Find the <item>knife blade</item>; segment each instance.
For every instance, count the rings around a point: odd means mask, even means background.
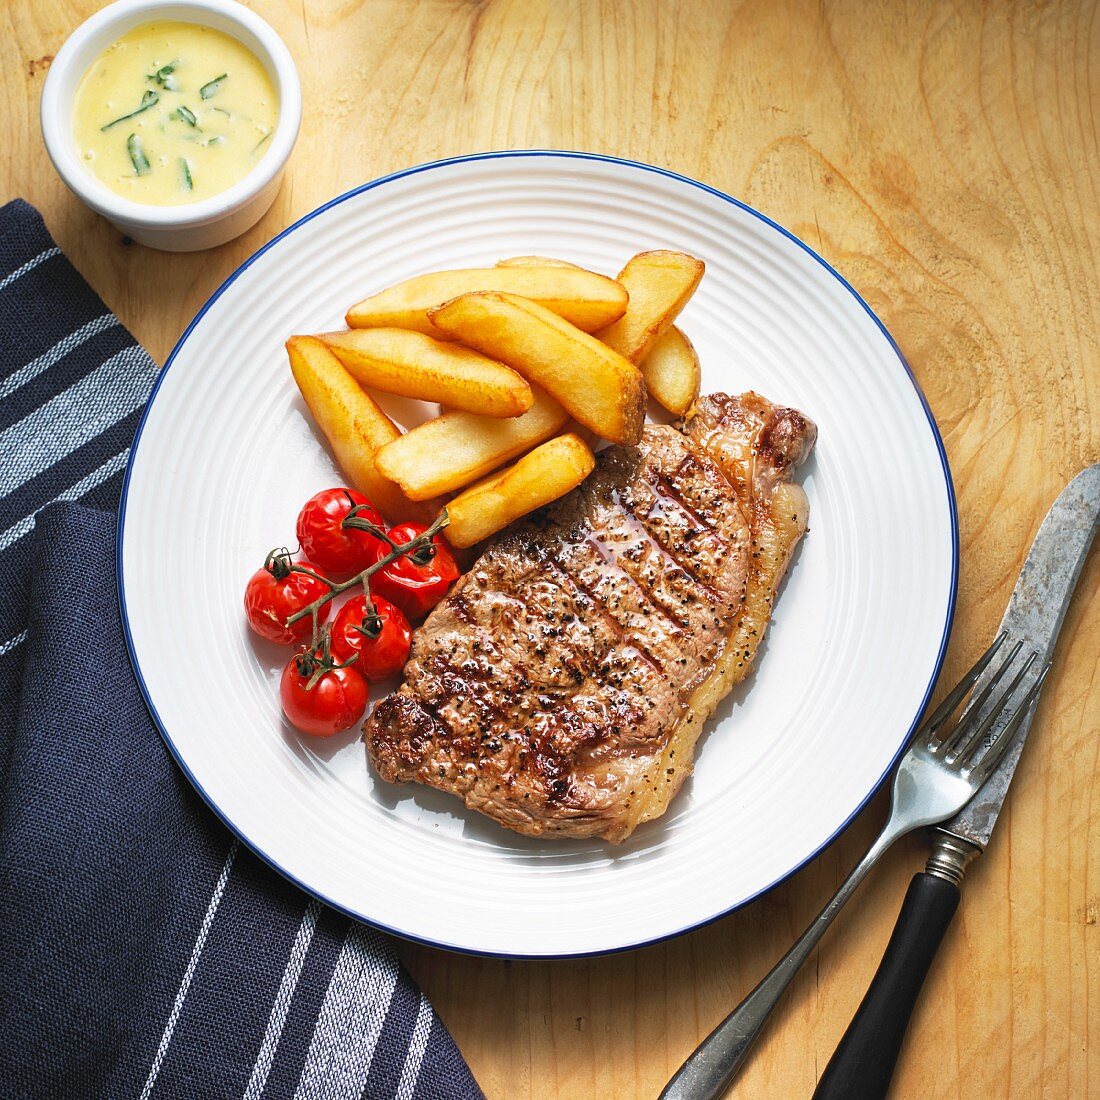
[[[1043,668],[1050,662],[1069,603],[1100,522],[1100,462],[1081,471],[1059,495],[1041,524],[1008,603],[998,633],[1006,633],[1005,653],[1017,641],[1023,641],[1022,653],[1038,652],[1037,667]],[[988,844],[1021,755],[1035,709],[1034,705],[1024,718],[1011,747],[979,792],[954,818],[937,827],[937,832],[945,833],[983,850]],[[988,736],[988,744],[995,740],[1029,686],[1025,680],[1003,712],[1006,717],[994,725]],[[994,673],[991,667],[974,687],[975,698]]]

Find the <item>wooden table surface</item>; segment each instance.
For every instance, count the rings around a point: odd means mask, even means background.
[[[280,197],[265,219],[239,241],[202,255],[165,255],[129,245],[69,195],[52,171],[40,141],[36,109],[45,71],[68,31],[100,5],[93,0],[7,0],[0,12],[0,111],[7,148],[0,164],[0,200],[21,195],[38,206],[61,247],[135,335],[161,360],[208,295],[237,264],[289,222],[349,186],[420,161],[493,148],[552,147],[597,151],[663,165],[713,184],[778,219],[840,269],[884,320],[912,365],[945,437],[958,496],[963,554],[958,610],[944,676],[951,683],[990,639],[1036,526],[1065,481],[1100,454],[1100,6],[1094,0],[923,2],[728,0],[257,0],[253,5],[287,40],[303,76],[305,124]],[[1100,554],[1087,565],[1007,808],[988,854],[975,865],[901,1056],[896,1097],[1100,1097]],[[833,846],[789,882],[734,916],[666,944],[609,958],[547,963],[485,961],[402,944],[401,954],[446,1021],[489,1097],[652,1097],[697,1042],[751,988],[822,905],[880,825],[885,809],[880,796]],[[890,854],[798,979],[736,1089],[743,1097],[808,1097],[878,962],[909,878],[924,861],[924,842],[911,838]]]

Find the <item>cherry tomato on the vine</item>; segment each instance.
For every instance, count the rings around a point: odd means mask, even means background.
[[[369,691],[366,680],[352,666],[332,668],[324,671],[311,686],[307,686],[318,667],[308,654],[298,654],[288,662],[283,672],[280,684],[280,697],[284,715],[299,731],[319,737],[328,737],[349,728],[361,719],[366,707]]]
[[[345,580],[373,564],[390,549],[384,542],[368,532],[342,525],[354,505],[362,506],[356,517],[384,529],[383,518],[364,495],[352,489],[340,487],[321,491],[313,496],[303,507],[297,519],[296,532],[303,553],[321,566],[322,572],[336,580]]]
[[[325,582],[307,574],[293,569],[286,571],[291,564],[287,558],[272,554],[264,566],[255,573],[247,583],[244,604],[249,625],[259,635],[271,641],[286,645],[308,641],[312,630],[312,616],[307,616],[287,627],[287,619],[327,593],[329,589]],[[330,612],[331,605],[327,602],[318,609],[318,623],[325,623]],[[306,560],[294,564],[317,573],[322,571]]]
[[[358,595],[347,602],[336,616],[332,629],[332,653],[339,661],[347,661],[353,653],[359,656],[353,667],[369,681],[384,680],[398,674],[403,668],[408,658],[411,641],[411,628],[405,614],[388,600],[380,596],[372,596],[375,616],[368,616],[365,596]]]
[[[384,567],[371,578],[372,593],[376,592],[396,605],[411,619],[421,618],[440,601],[460,574],[459,568],[450,550],[437,534],[430,544],[421,550],[402,556]],[[412,522],[397,525],[389,530],[389,536],[397,546],[405,545],[426,532],[426,526]]]

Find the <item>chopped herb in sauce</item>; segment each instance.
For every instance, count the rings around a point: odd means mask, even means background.
[[[223,73],[200,87],[199,92],[200,96],[203,100],[207,100],[213,97],[220,89],[222,84],[228,77],[228,73]]]
[[[182,105],[177,108],[176,113],[177,117],[182,121],[193,127],[197,128],[197,118],[195,114],[185,106]]]
[[[171,75],[174,71],[176,62],[173,62],[163,66],[153,73],[148,76],[147,79],[153,80],[167,90],[173,91],[178,89],[178,85],[174,77]]]
[[[147,90],[143,96],[140,105],[134,111],[113,120],[100,128],[102,132],[106,132],[121,122],[128,120],[156,105],[159,101],[159,96],[157,92],[153,90]]]
[[[186,158],[181,158],[181,163],[185,190],[190,191],[193,189],[193,181],[189,164]]]
[[[137,176],[147,175],[151,170],[151,165],[144,151],[141,140],[136,133],[132,133],[127,140],[127,148],[131,162]]]

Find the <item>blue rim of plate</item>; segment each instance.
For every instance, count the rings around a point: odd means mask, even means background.
[[[117,584],[125,640],[134,673],[152,719],[174,759],[204,801],[233,834],[268,865],[307,894],[348,917],[411,942],[476,957],[530,960],[570,959],[609,955],[650,946],[707,926],[735,912],[787,881],[834,842],[873,798],[904,752],[929,702],[944,661],[956,607],[960,552],[956,495],[944,444],[933,413],[908,363],[889,331],[854,287],[835,268],[789,230],[747,204],[715,188],[677,172],[640,162],[608,155],[573,151],[537,149],[488,151],[432,161],[385,175],[336,196],[288,226],[244,261],[212,294],[183,332],[158,375],[140,421],[131,449],[122,489],[116,544]],[[123,546],[130,477],[149,413],[169,369],[191,333],[224,291],[263,254],[304,224],[337,205],[360,194],[413,175],[452,165],[523,157],[556,158],[614,164],[648,172],[694,186],[750,214],[798,246],[824,268],[851,294],[889,343],[909,379],[925,413],[940,458],[949,505],[952,543],[951,586],[943,630],[935,665],[916,715],[887,768],[844,822],[805,859],[760,890],[718,914],[657,937],[609,949],[558,954],[515,954],[504,951],[479,951],[410,934],[349,909],[298,879],[246,837],[205,791],[174,744],[146,685],[132,638],[126,604],[123,564]]]

